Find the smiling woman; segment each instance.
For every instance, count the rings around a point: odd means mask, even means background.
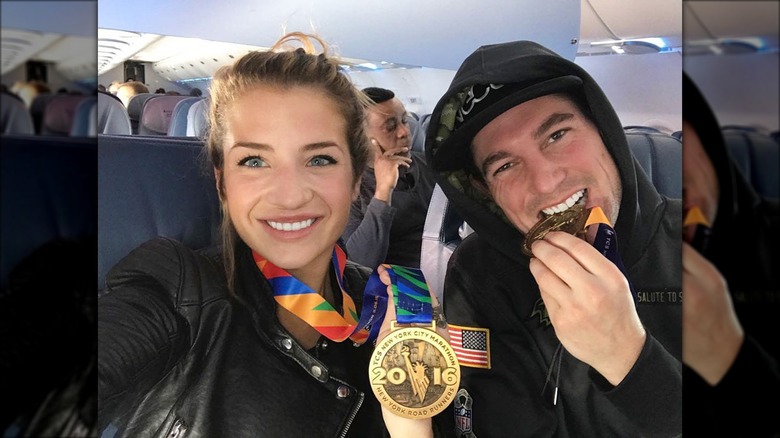
[[[311,53],[313,41],[325,45],[315,37],[293,33],[270,51],[249,53],[216,73],[211,89],[210,130],[206,146],[213,166],[223,213],[222,258],[192,250],[172,239],[154,239],[137,248],[108,273],[106,293],[99,298],[99,429],[104,433],[121,436],[191,434],[210,436],[240,436],[272,434],[276,436],[380,436],[387,433],[377,399],[364,397],[368,390],[366,371],[372,348],[355,316],[362,310],[363,292],[371,270],[348,261],[336,243],[345,226],[351,202],[369,153],[362,126],[363,106],[360,94],[328,55]],[[414,427],[416,437],[431,434],[431,421],[405,420],[387,412],[387,428]],[[287,42],[303,42],[306,48],[285,49]]]

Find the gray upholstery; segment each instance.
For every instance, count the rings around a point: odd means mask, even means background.
[[[187,119],[189,110],[191,106],[204,98],[200,97],[189,97],[179,101],[174,108],[167,134],[169,136],[187,136]]]
[[[97,133],[102,134],[129,135],[132,133],[130,120],[126,109],[119,99],[108,93],[102,92],[98,92],[97,115]]]
[[[29,112],[21,99],[6,92],[0,93],[0,133],[5,134],[26,134],[31,135],[35,133],[32,119]]]
[[[75,137],[93,137],[97,134],[96,111],[97,101],[97,97],[93,96],[89,96],[78,104],[75,110],[71,124],[69,135]]]
[[[143,108],[147,100],[162,96],[161,94],[149,93],[141,93],[133,96],[130,99],[127,106],[127,111],[131,124],[131,128],[132,134],[138,134]]]
[[[728,150],[740,170],[747,180],[759,194],[772,198],[780,198],[780,192],[780,145],[769,135],[755,129],[746,127],[724,127],[722,131]]]
[[[210,102],[208,98],[204,98],[191,106],[188,112],[187,121],[187,129],[186,136],[189,136],[203,138],[205,135],[208,128],[208,114]]]
[[[152,99],[148,99],[143,106],[140,121],[138,127],[138,135],[167,135],[174,109],[179,102],[185,99],[189,99],[189,96],[161,95]]]
[[[145,241],[158,236],[164,236],[176,239],[195,249],[209,247],[217,243],[219,238],[220,208],[213,173],[202,161],[202,142],[197,139],[187,139],[164,136],[116,136],[106,135],[100,137],[98,152],[98,181],[100,189],[98,196],[98,289],[103,289],[105,276],[110,268],[133,249]]]
[[[89,99],[89,96],[83,95],[79,95],[60,94],[52,97],[47,103],[43,113],[40,135],[65,136],[69,136],[71,131],[77,108],[84,100]]]

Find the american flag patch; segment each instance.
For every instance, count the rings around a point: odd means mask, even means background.
[[[488,329],[471,327],[458,326],[449,324],[448,329],[450,337],[450,344],[456,355],[461,366],[490,369],[490,338]]]

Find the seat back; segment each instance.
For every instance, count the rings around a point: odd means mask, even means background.
[[[187,129],[186,136],[195,137],[203,138],[205,135],[208,128],[208,114],[210,102],[208,98],[204,98],[191,106],[188,112],[187,121]]]
[[[189,98],[188,96],[162,95],[161,96],[147,100],[142,109],[141,117],[138,129],[138,135],[167,135],[174,109],[177,104],[181,101]]]
[[[85,137],[77,138],[68,137],[18,136],[4,136],[0,148],[0,236],[0,276],[1,280],[0,291],[5,291],[9,274],[20,261],[37,249],[55,239],[95,239],[97,229],[97,139]]]
[[[35,133],[31,116],[23,101],[19,97],[4,91],[0,95],[0,134],[26,134],[31,135]]]
[[[141,117],[143,108],[147,100],[162,96],[161,94],[149,93],[140,93],[131,97],[127,106],[127,111],[131,124],[131,130],[132,134],[138,134]]]
[[[191,106],[200,100],[202,100],[202,97],[189,97],[179,101],[174,108],[167,134],[169,136],[175,136],[179,137],[187,135],[187,120],[188,112]]]
[[[70,130],[69,135],[75,137],[93,137],[97,135],[96,111],[97,101],[97,97],[93,96],[88,96],[76,106]]]
[[[97,133],[102,134],[131,135],[132,131],[130,119],[127,110],[119,99],[112,94],[105,92],[98,92],[97,97],[98,101],[97,106]]]
[[[195,249],[209,247],[218,243],[221,215],[213,171],[205,170],[202,160],[202,142],[196,139],[163,137],[115,136],[101,136],[98,151],[98,177],[100,189],[98,196],[98,290],[103,289],[106,274],[118,261],[141,243],[158,236],[174,238]]]
[[[759,194],[771,198],[780,198],[780,192],[780,150],[780,145],[769,135],[750,127],[724,127],[722,131],[724,140],[730,154],[745,178]]]
[[[78,95],[60,94],[52,97],[48,102],[44,110],[40,134],[42,135],[63,136],[69,136],[76,114],[77,107],[85,100],[89,98],[87,95]]]
[[[669,135],[658,132],[626,131],[626,137],[632,153],[641,166],[638,170],[644,172],[653,184],[660,194],[673,198],[682,198],[682,144],[680,140]]]

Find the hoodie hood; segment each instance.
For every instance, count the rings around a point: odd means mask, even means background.
[[[759,197],[741,174],[737,172],[735,164],[730,157],[721,129],[720,124],[709,104],[699,89],[689,76],[683,73],[683,119],[691,125],[696,131],[717,175],[719,187],[719,195],[718,208],[715,221],[712,225],[715,233],[717,229],[730,226],[739,210],[738,202],[741,197],[744,204],[750,208],[759,201]]]
[[[643,220],[649,223],[661,214],[662,199],[644,173],[635,171],[639,165],[631,155],[620,120],[603,92],[590,75],[577,65],[539,44],[529,41],[517,41],[480,47],[465,60],[456,74],[448,90],[437,104],[432,114],[426,137],[426,157],[438,183],[460,216],[487,242],[512,259],[527,259],[520,250],[524,235],[511,224],[497,205],[473,184],[469,175],[473,166],[470,145],[474,137],[485,124],[504,112],[519,104],[537,97],[557,93],[573,94],[584,103],[618,169],[623,193],[617,223],[613,225],[617,233],[621,255],[627,268],[637,258],[649,240],[651,232],[635,232],[642,229]]]

